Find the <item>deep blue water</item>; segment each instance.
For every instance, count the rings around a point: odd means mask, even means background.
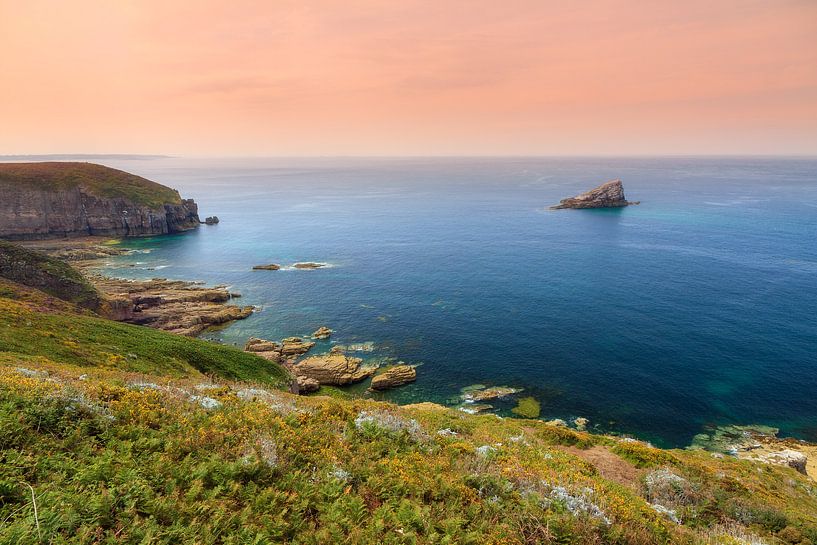
[[[777,425],[783,433],[817,441],[817,160],[733,158],[572,159],[415,159],[120,160],[107,163],[172,186],[199,203],[201,216],[217,214],[222,223],[187,234],[127,243],[152,252],[117,259],[114,264],[137,263],[136,268],[113,268],[108,272],[127,277],[161,276],[227,284],[243,294],[242,303],[262,306],[264,310],[211,336],[240,345],[251,335],[272,339],[309,333],[324,324],[336,330],[332,343],[375,342],[371,358],[392,357],[421,365],[416,384],[388,394],[393,401],[448,400],[473,383],[522,387],[542,402],[543,418],[586,416],[602,430],[631,433],[665,446],[685,446],[705,425],[734,423]],[[623,179],[628,197],[643,204],[618,210],[546,211],[546,206],[617,176]],[[256,263],[289,263],[320,260],[333,266],[319,270],[250,271]],[[500,415],[513,405],[499,403]]]

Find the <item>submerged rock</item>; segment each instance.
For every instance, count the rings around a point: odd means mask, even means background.
[[[463,389],[462,399],[467,402],[479,402],[494,399],[507,397],[523,391],[520,389],[504,386],[499,386],[486,388],[482,385],[476,385],[474,386]]]
[[[384,372],[373,377],[371,383],[370,389],[375,390],[384,390],[394,388],[416,381],[416,369],[408,365],[395,365]]]
[[[605,183],[591,190],[573,197],[562,199],[559,204],[550,207],[551,210],[564,209],[607,208],[621,207],[631,205],[640,204],[640,201],[631,202],[626,200],[623,189],[623,185],[620,179],[616,179]]]

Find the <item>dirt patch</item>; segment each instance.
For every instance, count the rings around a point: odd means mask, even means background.
[[[574,447],[560,446],[559,449],[581,458],[596,467],[602,477],[610,481],[618,483],[631,488],[637,488],[637,484],[641,473],[637,468],[602,446],[597,445],[587,449],[581,449]]]

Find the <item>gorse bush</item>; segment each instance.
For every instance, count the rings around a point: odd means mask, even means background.
[[[749,534],[772,536],[786,528],[785,536],[805,535],[817,519],[817,485],[784,468],[744,472],[746,462],[716,459],[702,453],[673,452],[673,466],[644,471],[628,487],[606,480],[602,471],[575,454],[583,450],[555,444],[564,430],[538,421],[472,416],[453,411],[403,409],[372,401],[294,396],[236,382],[203,383],[197,378],[174,379],[30,360],[0,365],[0,521],[0,543],[460,543],[704,543],[712,537],[706,527],[727,520]],[[686,511],[681,525],[649,504],[662,502],[671,507],[697,506]],[[746,520],[735,520],[726,505],[742,504]],[[597,451],[611,440],[581,434]],[[740,480],[742,488],[723,487],[728,478]],[[203,394],[219,404],[205,407],[199,401]],[[29,484],[34,490],[38,511],[35,519]]]
[[[368,400],[319,396],[299,397],[274,388],[287,384],[286,372],[264,360],[231,348],[95,318],[45,294],[0,281],[13,295],[0,297],[0,543],[20,545],[49,543],[346,544],[638,544],[782,542],[808,544],[817,526],[817,484],[791,469],[713,457],[706,452],[664,451],[639,442],[589,434],[535,420],[475,416],[431,406],[404,408]]]

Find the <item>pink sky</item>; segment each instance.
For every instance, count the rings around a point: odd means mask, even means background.
[[[169,0],[0,0],[0,153],[153,153],[195,155],[410,155],[717,154],[722,153],[817,154],[817,1],[724,1],[648,1],[408,0],[255,1]]]

